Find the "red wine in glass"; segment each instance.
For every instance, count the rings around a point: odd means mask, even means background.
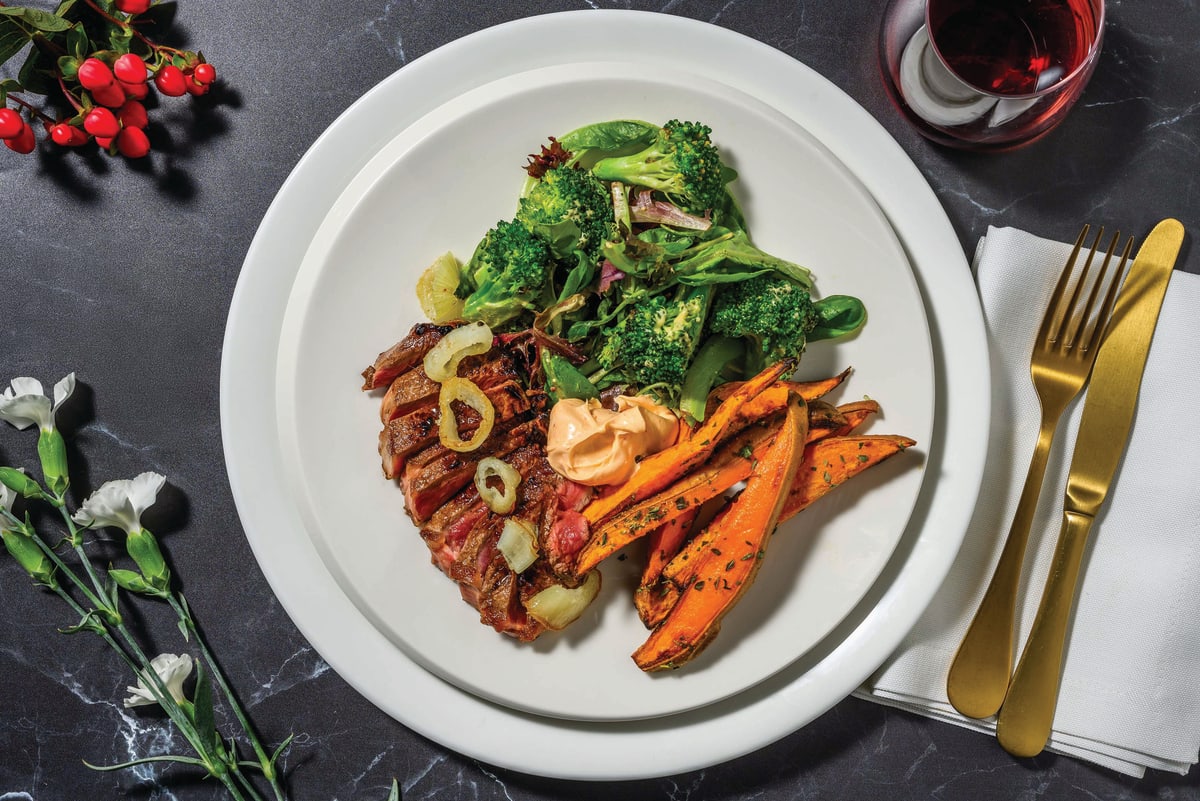
[[[898,109],[925,137],[944,145],[973,150],[1006,150],[1032,142],[1055,127],[1079,98],[1099,58],[1105,14],[1105,0],[888,0],[880,31],[880,60],[886,89]]]
[[[944,63],[965,82],[984,92],[1010,97],[1031,95],[1049,88],[1071,74],[1088,58],[1097,35],[1098,27],[1093,0],[928,0],[928,30],[933,44]]]

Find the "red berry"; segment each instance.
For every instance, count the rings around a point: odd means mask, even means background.
[[[136,100],[128,100],[117,110],[117,116],[123,127],[130,128],[145,128],[148,124],[148,115],[143,104]]]
[[[134,84],[143,83],[147,80],[148,72],[144,59],[133,53],[127,53],[117,58],[113,66],[113,72],[117,80],[123,83]]]
[[[115,82],[108,87],[93,91],[92,96],[95,101],[101,105],[111,108],[118,108],[125,102],[126,96],[124,91],[119,83]]]
[[[15,137],[4,139],[4,144],[10,149],[18,153],[25,154],[31,153],[34,149],[36,145],[35,135],[32,127],[26,123],[22,122],[22,129]]]
[[[187,91],[186,81],[183,73],[179,68],[172,65],[166,65],[157,72],[154,78],[155,87],[164,95],[175,97],[184,95]]]
[[[114,76],[107,64],[95,57],[88,57],[78,67],[77,77],[81,85],[89,91],[98,91],[113,85],[114,81]]]
[[[24,126],[24,122],[18,113],[14,110],[8,107],[4,107],[0,109],[0,139],[9,140],[21,134]]]
[[[75,126],[65,123],[60,123],[53,126],[50,130],[50,136],[53,141],[61,146],[68,147],[73,147],[81,145],[87,142],[88,136],[83,130]]]
[[[116,0],[115,4],[117,9],[127,14],[135,15],[145,13],[149,8],[151,4],[150,0]]]
[[[115,137],[95,137],[95,141],[100,148],[107,150],[111,147]]]
[[[194,96],[200,96],[205,94],[210,90],[210,85],[198,82],[194,79],[193,75],[189,73],[184,73],[186,92]]]
[[[115,137],[121,129],[120,124],[113,112],[106,108],[97,107],[88,113],[84,121],[84,129],[90,134],[96,137]]]
[[[193,77],[196,83],[208,85],[215,81],[216,75],[215,69],[210,63],[201,63],[196,65],[193,71]]]
[[[118,152],[129,158],[140,158],[146,156],[150,149],[150,142],[144,131],[139,128],[123,128],[116,139]]]
[[[117,82],[124,91],[126,96],[138,100],[143,100],[148,96],[149,92],[148,84],[144,81],[140,83],[129,83],[122,81]]]

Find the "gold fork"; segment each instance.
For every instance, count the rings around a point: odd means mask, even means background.
[[[1073,283],[1071,279],[1090,227],[1085,224],[1058,281],[1040,327],[1031,358],[1031,377],[1041,405],[1041,422],[1036,446],[1004,547],[984,597],[950,667],[947,682],[947,694],[953,707],[967,717],[984,718],[996,714],[1004,700],[1012,670],[1015,609],[1024,556],[1046,469],[1051,444],[1060,418],[1069,403],[1081,392],[1088,379],[1106,323],[1109,319],[1133,245],[1132,237],[1127,242],[1115,273],[1107,274],[1120,238],[1120,231],[1113,236],[1096,277],[1088,281],[1105,230],[1100,227],[1079,276]],[[1092,316],[1102,291],[1105,295],[1098,314]]]

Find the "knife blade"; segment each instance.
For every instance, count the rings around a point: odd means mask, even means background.
[[[1168,219],[1157,224],[1139,250],[1118,297],[1093,368],[1068,477],[1062,525],[1038,611],[997,719],[997,737],[1004,750],[1021,757],[1034,756],[1043,750],[1051,732],[1057,700],[1067,629],[1086,542],[1094,519],[1106,497],[1126,445],[1134,417],[1143,372],[1161,306],[1185,234],[1178,220]]]

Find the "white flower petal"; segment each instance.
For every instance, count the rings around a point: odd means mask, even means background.
[[[148,471],[137,476],[130,482],[129,493],[130,501],[139,520],[142,514],[155,503],[157,495],[165,483],[165,479],[163,475]]]
[[[75,387],[75,373],[73,372],[66,376],[55,385],[53,389],[53,411],[57,412],[58,408],[73,394]]]
[[[44,395],[43,387],[40,381],[34,378],[28,377],[18,377],[11,380],[10,385],[10,389],[4,393],[4,397],[11,397],[17,395]]]
[[[0,419],[4,420],[19,429],[25,429],[32,425],[37,425],[42,428],[53,426],[53,413],[50,400],[41,394],[10,394],[7,390],[0,398]]]
[[[186,700],[183,685],[193,668],[193,660],[189,654],[178,655],[165,653],[151,659],[151,666],[175,701],[180,702]],[[155,704],[156,700],[147,685],[147,676],[140,676],[136,687],[130,686],[125,688],[131,695],[123,701],[125,708]]]
[[[137,687],[127,686],[126,691],[132,694],[123,700],[123,705],[126,709],[138,706],[153,705],[158,703],[149,690],[144,688],[140,684]]]
[[[75,513],[73,519],[79,524],[100,527],[116,526],[127,532],[140,529],[140,517],[132,504],[130,497],[131,480],[122,479],[107,482],[90,495]]]
[[[6,486],[0,483],[0,509],[7,511],[11,511],[17,494]],[[0,525],[3,525],[3,520],[0,520]]]

